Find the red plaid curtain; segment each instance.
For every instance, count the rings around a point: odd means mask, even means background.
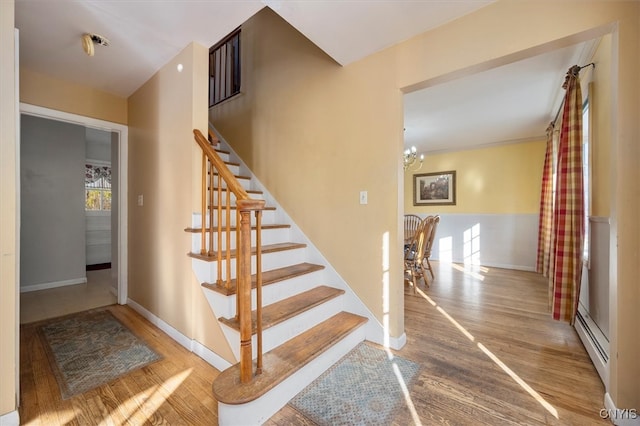
[[[584,207],[582,149],[582,97],[579,79],[580,67],[574,66],[568,71],[564,87],[566,91],[562,115],[562,123],[559,141],[553,230],[553,252],[551,260],[553,264],[551,284],[552,294],[550,294],[553,319],[566,321],[573,324],[577,310],[582,270],[582,258],[584,235]]]
[[[539,220],[538,245],[537,264],[536,271],[549,278],[549,270],[551,254],[551,245],[553,218],[553,165],[554,125],[552,122],[547,129],[547,140],[545,158],[542,179]]]

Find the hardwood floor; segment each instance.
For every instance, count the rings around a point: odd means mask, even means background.
[[[208,425],[217,424],[217,403],[213,397],[211,384],[219,372],[195,354],[189,352],[128,306],[113,305],[107,308],[123,323],[161,355],[163,359],[98,388],[65,400],[61,400],[59,389],[43,349],[41,338],[36,331],[38,322],[24,325],[20,329],[20,378],[21,404],[19,410],[21,425],[62,425]]]
[[[405,290],[405,326],[407,345],[395,354],[422,364],[420,374],[410,388],[411,409],[405,407],[392,423],[399,425],[417,424],[478,425],[607,425],[608,421],[600,419],[599,412],[603,405],[604,388],[574,329],[567,324],[553,321],[547,311],[547,283],[538,274],[489,268],[467,270],[457,265],[443,265],[433,262],[436,278],[428,289],[421,285],[416,295],[408,285]],[[197,356],[187,351],[127,306],[111,306],[112,313],[164,356],[163,360],[94,390],[62,402],[33,323],[21,327],[21,424],[28,425],[167,424],[172,425],[217,424],[217,406],[210,386],[219,372]],[[268,421],[268,425],[313,425],[310,421],[287,405]]]
[[[605,425],[610,423],[600,418],[599,411],[603,407],[604,387],[573,327],[552,320],[547,310],[547,282],[536,273],[477,267],[466,271],[462,266],[433,263],[436,278],[426,290],[421,280],[416,295],[408,285],[405,289],[405,329],[408,344],[395,354],[421,364],[422,371],[409,390],[413,411],[405,406],[393,424],[452,425]],[[314,424],[287,405],[268,421],[270,425],[309,425]]]

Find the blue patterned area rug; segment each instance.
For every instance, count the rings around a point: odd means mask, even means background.
[[[37,328],[45,343],[45,350],[59,385],[62,399],[66,399],[100,386],[123,375],[161,359],[159,355],[149,347],[118,320],[113,315],[109,310],[103,309],[83,312],[48,321]]]
[[[365,343],[361,343],[291,400],[289,404],[310,420],[320,425],[387,425],[392,423],[393,418],[400,409],[406,408],[404,394],[400,381],[409,389],[420,368],[419,364],[397,356],[390,359],[386,351]]]

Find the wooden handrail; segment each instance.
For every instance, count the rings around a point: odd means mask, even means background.
[[[224,180],[228,187],[236,197],[237,200],[248,200],[250,197],[233,174],[227,167],[223,160],[218,155],[207,140],[198,129],[194,129],[195,140],[218,172],[220,177]],[[264,207],[264,200],[252,200],[262,203],[262,207]],[[251,210],[259,209],[258,207]]]
[[[231,212],[231,192],[236,197],[236,283],[237,317],[240,329],[240,379],[243,384],[253,379],[252,340],[251,285],[251,212],[255,212],[256,220],[256,258],[257,272],[256,287],[258,303],[257,314],[257,367],[256,374],[260,374],[262,369],[262,345],[261,296],[262,277],[261,270],[261,217],[266,201],[251,198],[211,145],[218,142],[216,135],[209,129],[208,135],[211,142],[206,139],[198,129],[194,129],[194,138],[203,151],[202,172],[202,206],[201,254],[211,256],[214,252],[214,200],[216,200],[217,224],[217,248],[215,252],[218,272],[217,283],[229,289],[231,278]],[[222,181],[226,186],[226,199],[224,204],[225,218],[223,227]],[[226,257],[222,258],[223,250],[222,232],[226,232],[225,247]],[[226,280],[222,274],[224,260]],[[208,220],[209,235],[205,234]],[[217,186],[215,181],[217,175]]]

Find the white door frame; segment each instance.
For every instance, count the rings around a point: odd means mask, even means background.
[[[128,224],[127,217],[128,207],[127,203],[128,195],[127,189],[128,167],[128,127],[121,124],[51,109],[30,104],[20,103],[20,113],[79,125],[112,132],[117,132],[119,136],[118,157],[118,239],[118,269],[117,273],[118,279],[118,290],[117,303],[126,305],[128,289],[127,274],[128,269],[127,258]]]

